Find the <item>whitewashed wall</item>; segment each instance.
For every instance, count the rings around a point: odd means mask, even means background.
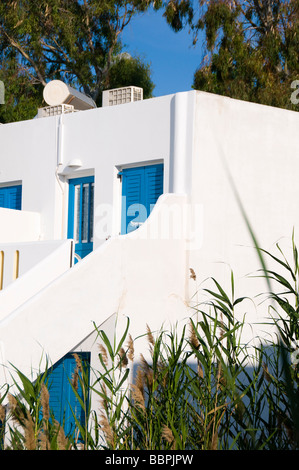
[[[2,208],[0,208],[0,243],[24,242],[40,240],[41,232],[41,220],[40,213],[28,211],[19,211]]]
[[[299,243],[299,188],[298,184],[299,166],[299,113],[240,101],[198,91],[195,122],[195,140],[192,164],[192,184],[191,199],[194,207],[200,205],[203,212],[203,237],[202,246],[198,249],[191,249],[189,263],[196,272],[198,280],[189,280],[190,298],[196,291],[201,292],[197,298],[204,298],[203,287],[213,286],[212,282],[204,282],[206,278],[213,276],[230,292],[230,269],[234,270],[236,296],[248,295],[254,299],[255,306],[249,301],[239,307],[239,320],[245,312],[248,323],[247,338],[251,338],[258,332],[266,338],[265,327],[262,323],[268,314],[265,304],[258,306],[261,301],[256,295],[267,291],[265,280],[247,276],[251,273],[256,274],[261,267],[252,240],[238,205],[230,178],[232,179],[260,246],[278,255],[274,244],[279,241],[284,249],[290,254],[292,231],[294,226],[297,243]],[[269,267],[273,267],[268,258],[267,263]]]
[[[3,290],[0,291],[0,320],[8,316],[23,304],[68,270],[69,270],[73,263],[73,242],[69,240],[61,241],[49,241],[41,242],[0,245],[0,251],[3,255],[0,260],[1,275],[3,276],[2,283]],[[14,269],[16,246],[18,249],[18,277],[14,279]]]
[[[39,119],[36,119],[27,121],[7,124],[0,126],[0,182],[3,183],[14,181],[22,181],[22,209],[26,211],[39,213],[41,218],[40,239],[55,239],[58,235],[55,226],[55,210],[56,198],[55,194],[57,182],[55,176],[55,172],[57,164],[56,120],[52,119],[47,120]]]
[[[166,239],[148,238],[146,231],[148,226],[152,225],[152,233],[157,233],[161,219],[160,215],[165,207],[178,206],[185,203],[185,196],[165,195],[153,210],[147,224],[143,225],[140,230],[121,237],[114,237],[44,288],[36,295],[17,308],[13,313],[0,319],[0,364],[5,365],[0,371],[0,383],[9,379],[10,362],[28,376],[37,371],[45,364],[46,354],[53,363],[72,350],[93,332],[94,324],[100,325],[116,313],[122,317],[129,317],[131,321],[131,333],[134,338],[145,332],[147,322],[153,330],[180,319],[183,312],[186,317],[186,271],[185,240],[181,237],[170,240]],[[142,339],[135,346],[142,349]]]
[[[162,325],[164,320],[185,320],[189,313],[185,305],[203,299],[203,282],[212,275],[229,290],[230,268],[234,269],[236,280],[236,295],[254,295],[266,289],[266,284],[244,277],[260,268],[247,227],[242,217],[225,168],[227,164],[251,223],[263,248],[271,249],[279,238],[286,237],[290,240],[293,226],[298,227],[298,199],[297,176],[299,172],[298,153],[298,113],[248,103],[194,91],[111,108],[99,109],[67,115],[62,118],[47,118],[19,124],[1,126],[0,131],[6,140],[5,150],[11,159],[2,167],[1,182],[21,178],[24,191],[24,209],[40,212],[43,236],[52,239],[66,236],[67,214],[67,178],[95,174],[95,233],[101,218],[102,204],[113,207],[111,230],[105,234],[113,236],[105,246],[101,237],[96,238],[94,255],[88,257],[16,312],[13,318],[0,324],[8,343],[2,345],[3,361],[10,360],[26,372],[40,358],[41,344],[54,362],[91,334],[92,322],[102,323],[116,312],[130,316],[134,334],[144,333],[146,322],[154,329]],[[162,160],[165,166],[165,192],[173,192],[183,198],[187,211],[178,228],[188,227],[189,231],[182,237],[168,239],[164,237],[145,240],[141,235],[152,224],[159,233],[163,209],[171,200],[162,198],[148,223],[131,235],[119,237],[120,211],[120,184],[116,172],[123,166]],[[259,328],[255,323],[263,321],[265,312],[258,311],[249,301],[247,338],[251,338]],[[22,332],[26,325],[34,325],[23,338],[21,347],[9,342],[18,329]],[[31,151],[29,170],[23,158],[16,176],[14,169],[20,159],[21,147],[26,158]],[[67,166],[73,157],[82,160],[82,167],[74,171]],[[9,137],[18,130],[22,138],[10,146]],[[195,269],[197,280],[189,279],[189,267]],[[42,196],[36,200],[35,185]],[[22,348],[29,352],[25,358]]]
[[[121,184],[117,176],[118,170],[125,166],[139,165],[145,163],[164,162],[164,192],[180,192],[188,171],[185,165],[182,149],[188,149],[189,159],[192,151],[192,140],[195,91],[116,106],[78,112],[57,117],[41,118],[23,122],[3,125],[0,130],[0,183],[18,180],[23,182],[22,210],[40,213],[41,219],[40,238],[48,240],[66,238],[67,234],[68,190],[68,179],[93,174],[95,178],[95,228],[101,221],[104,212],[109,208],[111,220],[106,233],[96,231],[95,248],[104,242],[108,236],[120,233],[121,191]],[[82,167],[74,170],[67,166],[72,159],[81,159]]]
[[[117,174],[123,165],[128,166],[151,162],[164,162],[165,177],[164,182],[165,193],[169,190],[169,182],[170,160],[172,133],[172,116],[171,109],[172,96],[98,109],[63,116],[63,146],[61,171],[63,180],[67,182],[68,178],[95,174],[95,235],[94,248],[100,245],[107,237],[119,234],[121,217],[121,184]],[[72,171],[67,165],[73,158],[82,160],[82,167]],[[101,229],[103,217],[109,210],[108,226],[104,234]],[[67,213],[67,185],[65,204]]]
[[[162,320],[176,317],[184,303],[186,282],[184,246],[185,241],[182,236],[169,243],[168,239],[148,241],[142,237],[138,239],[140,232],[129,237],[119,237],[121,201],[121,188],[117,173],[123,166],[164,161],[164,192],[181,187],[186,172],[181,173],[181,148],[192,149],[193,129],[192,123],[196,95],[192,92],[177,97],[171,96],[111,108],[99,109],[52,118],[38,119],[18,125],[5,125],[3,133],[11,164],[3,165],[2,182],[15,178],[13,169],[19,164],[21,145],[9,146],[9,141],[13,130],[19,134],[24,155],[30,160],[30,165],[22,164],[17,176],[23,183],[23,209],[40,211],[42,223],[42,237],[49,239],[65,237],[67,224],[68,178],[91,174],[95,175],[95,232],[97,236],[102,204],[113,208],[111,232],[106,233],[112,237],[113,245],[102,246],[103,238],[96,238],[94,256],[82,261],[69,272],[9,315],[2,316],[1,331],[5,338],[1,348],[3,362],[10,361],[25,370],[30,371],[33,364],[39,364],[42,351],[46,351],[54,362],[79,343],[92,332],[92,320],[101,323],[115,312],[132,317],[132,333],[137,335],[145,330],[146,321],[154,328],[159,328]],[[81,170],[71,171],[67,163],[74,158],[79,158],[82,162]],[[158,290],[154,299],[151,292],[156,285]],[[175,130],[182,138],[173,139]],[[34,270],[29,274],[34,284]],[[17,335],[23,336],[18,346]],[[97,253],[97,247],[104,250]],[[181,125],[185,130],[180,133]]]

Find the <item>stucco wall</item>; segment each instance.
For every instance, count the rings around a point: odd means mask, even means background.
[[[299,219],[299,211],[298,207],[299,195],[298,179],[299,171],[299,113],[240,101],[198,91],[196,110],[194,151],[192,165],[192,205],[201,205],[203,213],[203,236],[201,249],[190,250],[190,266],[196,271],[197,281],[190,280],[190,298],[197,290],[204,299],[203,287],[213,286],[212,282],[201,284],[207,278],[213,276],[230,292],[230,268],[234,271],[236,296],[249,295],[255,300],[255,306],[249,301],[239,308],[239,320],[244,312],[250,326],[247,330],[247,339],[266,330],[265,326],[261,324],[267,314],[265,304],[257,307],[262,298],[255,298],[256,295],[267,291],[266,281],[249,275],[257,275],[257,270],[261,268],[253,242],[239,207],[234,189],[235,187],[260,246],[278,255],[274,244],[279,241],[289,255],[293,227],[298,243]],[[268,257],[267,262],[268,267],[274,266]]]
[[[99,326],[115,313],[131,319],[131,335],[136,337],[145,332],[147,322],[153,330],[180,319],[186,312],[185,298],[186,294],[186,270],[185,241],[183,237],[170,239],[149,238],[146,232],[148,226],[152,226],[152,233],[159,233],[160,213],[167,206],[185,204],[185,196],[164,195],[154,209],[146,224],[139,230],[124,236],[112,238],[65,273],[59,277],[18,308],[0,320],[1,341],[0,345],[1,363],[4,367],[0,372],[0,384],[5,379],[10,380],[6,367],[10,368],[9,363],[30,375],[42,367],[47,356],[54,363],[90,335],[94,329],[94,323]],[[142,348],[142,339],[135,348]]]
[[[68,178],[90,175],[95,175],[95,233],[94,248],[100,246],[108,236],[119,235],[121,215],[121,183],[116,173],[123,167],[159,162],[164,162],[164,192],[184,192],[186,183],[190,178],[190,165],[185,166],[184,153],[186,149],[190,160],[192,152],[192,139],[195,92],[189,92],[120,105],[73,113],[55,117],[41,118],[23,122],[3,125],[0,130],[0,162],[1,168],[0,183],[18,180],[22,182],[22,210],[41,213],[41,239],[53,240],[67,237],[68,203]],[[105,233],[96,229],[96,225],[101,222],[108,209],[109,213],[108,227]],[[67,163],[78,158],[82,163],[82,167],[74,169],[69,167]]]
[[[23,210],[33,209],[39,211],[43,222],[43,237],[50,239],[66,236],[67,220],[68,178],[95,174],[95,233],[94,254],[17,309],[3,316],[1,324],[1,333],[6,338],[2,346],[2,361],[9,361],[30,372],[32,364],[39,364],[41,354],[45,350],[55,362],[92,332],[92,320],[101,323],[115,312],[132,317],[132,335],[144,332],[146,323],[150,323],[152,328],[159,328],[164,320],[178,318],[184,304],[186,284],[184,238],[181,231],[179,239],[144,239],[142,235],[145,229],[124,237],[119,237],[121,201],[121,186],[116,174],[121,167],[160,161],[164,162],[164,191],[185,192],[186,181],[190,176],[190,167],[182,170],[182,150],[187,152],[191,159],[195,94],[192,92],[109,108],[80,112],[59,117],[39,119],[30,122],[2,126],[6,142],[5,148],[11,159],[11,165],[6,165],[1,176],[3,182],[18,177],[23,183]],[[113,223],[105,234],[113,237],[104,247],[102,233],[98,228],[102,221],[102,206],[112,209]],[[22,141],[23,154],[31,161],[28,166],[22,163],[17,176],[13,171],[20,159],[20,145],[8,146],[13,129]],[[68,162],[77,157],[82,161],[82,167],[76,171],[69,168]],[[150,225],[160,224],[159,216],[154,216]],[[23,337],[18,346],[17,337],[20,333]],[[159,213],[168,202],[162,203]],[[35,163],[37,171],[32,171]]]
[[[40,358],[41,344],[55,361],[91,334],[92,320],[101,323],[116,312],[131,316],[134,334],[144,333],[146,322],[153,328],[161,327],[164,320],[185,319],[189,314],[185,303],[203,300],[205,280],[213,275],[226,290],[230,290],[230,267],[235,272],[236,296],[253,296],[267,289],[264,281],[245,277],[260,268],[248,230],[240,212],[229,176],[230,174],[261,246],[271,250],[277,240],[286,237],[289,245],[292,229],[298,226],[298,201],[297,176],[299,172],[298,151],[298,113],[253,104],[201,92],[190,92],[109,108],[80,112],[57,118],[47,118],[20,125],[20,133],[25,135],[24,154],[33,153],[32,161],[37,163],[42,139],[49,143],[42,158],[47,161],[40,168],[40,179],[22,163],[22,170],[15,175],[12,164],[7,165],[0,179],[15,178],[24,180],[24,209],[40,211],[50,237],[66,235],[68,178],[95,173],[95,234],[101,222],[103,206],[113,208],[112,223],[106,234],[112,237],[105,245],[100,235],[95,242],[95,252],[16,312],[12,319],[1,322],[1,328],[7,337],[27,324],[35,325],[21,343],[30,353],[25,359],[22,349],[11,344],[3,345],[3,354],[22,369]],[[165,191],[183,195],[178,205],[187,209],[179,224],[173,225],[169,232],[178,231],[180,237],[145,240],[142,236],[150,225],[159,231],[162,227],[160,217],[167,201],[162,197],[147,224],[129,236],[119,236],[121,188],[116,172],[123,166],[163,160],[165,167]],[[262,328],[255,324],[262,321],[266,312],[258,309],[249,301],[245,309],[240,308],[240,316],[246,311],[248,325],[246,336],[249,340]],[[45,176],[51,183],[50,191],[44,191],[39,202],[28,196],[29,188],[37,179],[40,192]],[[82,160],[82,168],[72,171],[67,163],[74,158]],[[21,147],[15,144],[10,151],[16,165]],[[189,267],[195,269],[197,280],[189,279]],[[30,142],[36,133],[35,124],[40,133],[33,147]],[[58,163],[60,176],[58,181],[54,174]],[[18,127],[7,125],[8,134]],[[40,323],[34,322],[38,315]]]
[[[174,169],[173,148],[174,126],[174,96],[170,95],[165,97],[111,107],[97,109],[82,113],[74,113],[63,117],[63,146],[61,172],[63,181],[67,182],[69,178],[91,174],[95,174],[95,233],[94,248],[100,246],[107,237],[120,234],[121,210],[121,182],[117,175],[118,171],[124,167],[159,162],[164,162],[164,192],[167,193],[172,183],[172,176]],[[80,159],[83,167],[74,170],[70,169],[67,165],[73,159]],[[103,229],[103,217],[106,217],[108,226],[104,234]],[[65,205],[67,213],[67,186],[66,184]],[[185,99],[188,103],[188,95]]]
[[[3,290],[0,291],[0,320],[4,318],[15,310],[68,270],[69,270],[73,263],[73,242],[70,240],[57,241],[26,243],[0,245],[0,250],[4,255],[2,259],[3,263],[0,267],[3,278],[2,283]],[[18,250],[18,278],[14,279],[14,259],[16,247]]]
[[[19,122],[0,126],[0,182],[5,183],[13,181],[22,181],[22,209],[26,211],[39,213],[41,218],[41,226],[40,231],[41,239],[52,239],[57,237],[55,223],[56,185],[55,172],[57,164],[56,120],[50,118],[49,120],[43,119],[36,119],[29,121]]]
[[[36,212],[22,211],[0,208],[0,243],[24,242],[40,240],[41,234],[41,219],[40,214]]]

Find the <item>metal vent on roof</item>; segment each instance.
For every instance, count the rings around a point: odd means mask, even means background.
[[[44,107],[45,108],[39,108],[38,111],[38,118],[48,117],[53,116],[75,112],[74,106],[72,105],[60,104],[60,105]]]
[[[129,87],[118,88],[109,90],[105,90],[102,95],[102,103],[103,107],[108,106],[112,106],[132,102],[139,101],[143,100],[143,89],[138,87],[128,86]]]

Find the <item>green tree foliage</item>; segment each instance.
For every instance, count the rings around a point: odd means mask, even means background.
[[[37,83],[36,84],[32,83],[31,78],[28,74],[20,71],[18,62],[13,57],[11,60],[7,60],[0,69],[0,79],[3,83],[5,88],[5,102],[0,105],[0,122],[10,122],[23,120],[34,117],[37,113],[37,108],[41,106],[42,100],[42,94],[43,86]]]
[[[145,63],[141,58],[137,57],[132,58],[130,55],[125,53],[126,54],[120,54],[112,65],[109,72],[109,77],[108,79],[110,88],[117,88],[126,86],[130,85],[134,85],[143,88],[143,97],[147,98],[151,97],[153,92],[154,86],[153,82],[149,78],[151,73],[149,64]]]
[[[204,37],[205,56],[201,65],[195,73],[193,87],[197,89],[248,101],[290,109],[296,109],[296,105],[291,100],[292,90],[291,85],[293,81],[299,79],[299,0],[199,0],[197,4],[189,0],[168,2],[165,14],[167,20],[174,30],[178,30],[184,27],[184,21],[188,23],[194,34],[194,42]]]
[[[43,0],[36,2],[28,0],[5,0],[0,2],[0,80],[4,81],[6,90],[6,105],[0,108],[0,117],[2,121],[32,118],[41,104],[42,89],[49,80],[60,79],[81,90],[93,98],[96,103],[100,104],[102,90],[110,87],[110,76],[113,77],[114,83],[121,80],[118,76],[123,70],[123,62],[115,60],[121,51],[121,34],[134,16],[148,7],[148,3],[144,0],[136,2],[131,0]],[[149,67],[137,58],[132,58],[130,62],[126,62],[127,75],[132,82],[125,85],[143,86],[140,83],[145,83],[148,89],[153,89]]]

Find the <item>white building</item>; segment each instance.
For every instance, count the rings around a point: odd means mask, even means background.
[[[246,274],[259,270],[260,265],[231,183],[231,177],[262,248],[272,250],[276,241],[284,237],[290,240],[293,227],[298,227],[299,113],[239,101],[202,92],[192,91],[152,99],[72,112],[52,115],[40,111],[36,120],[0,125],[0,268],[0,371],[1,383],[11,383],[11,363],[27,375],[40,371],[47,356],[54,365],[72,351],[90,352],[91,367],[97,367],[98,348],[94,342],[96,325],[113,336],[116,316],[120,331],[126,317],[130,317],[130,331],[133,338],[146,332],[146,323],[154,330],[177,322],[183,322],[193,313],[190,308],[205,279],[212,276],[229,289],[231,267],[235,274],[237,295],[254,295],[267,288],[263,281],[245,279]],[[257,335],[265,312],[248,307],[245,341]],[[194,269],[197,279],[190,279],[190,268]]]

